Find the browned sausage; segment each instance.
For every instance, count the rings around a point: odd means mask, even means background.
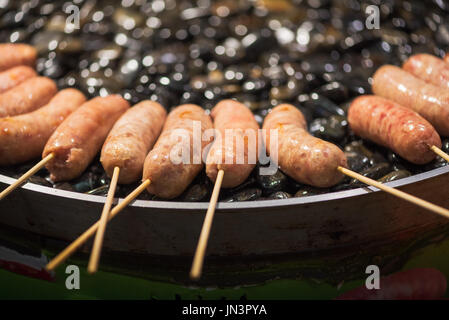
[[[120,167],[120,172],[118,182],[124,184],[128,184],[137,181],[142,175],[143,167],[145,159],[149,151],[153,146],[161,131],[166,117],[166,111],[159,103],[151,101],[143,101],[129,109],[115,124],[108,136],[103,146],[100,160],[107,174],[111,177],[115,167]]]
[[[377,70],[374,76],[372,89],[375,94],[394,101],[403,106],[412,109],[418,113],[431,123],[440,134],[445,136],[449,136],[449,91],[437,86],[428,83],[395,66],[385,65]]]
[[[13,116],[31,112],[43,106],[49,102],[52,97],[56,94],[57,90],[56,84],[51,79],[44,77],[34,77],[16,86],[0,95],[0,118],[2,117]]]
[[[361,137],[375,142],[391,149],[410,162],[417,164],[424,164],[433,160],[436,156],[434,152],[430,150],[429,146],[434,145],[441,148],[441,141],[439,135],[430,123],[415,112],[398,104],[380,97],[374,96],[361,96],[353,101],[348,112],[348,120],[351,127],[354,132]]]
[[[0,71],[1,71],[17,66],[21,65],[25,65],[33,67],[35,64],[37,55],[37,51],[32,46],[25,44],[0,44]]]
[[[148,188],[149,193],[153,194],[161,198],[170,199],[177,197],[185,190],[195,177],[203,168],[202,155],[202,151],[211,141],[201,141],[201,150],[194,149],[194,121],[200,128],[200,140],[204,131],[211,129],[213,126],[210,118],[201,107],[194,105],[182,105],[170,112],[168,116],[162,132],[155,145],[148,155],[145,160],[143,176],[143,180],[150,179],[151,183]],[[190,163],[178,162],[174,163],[171,154],[175,150],[180,150],[184,148],[190,152],[187,156]],[[175,133],[180,130],[185,133],[182,140]],[[178,145],[179,149],[175,149]]]
[[[416,54],[409,58],[403,65],[404,70],[425,81],[444,88],[449,89],[449,63],[432,55],[428,54]]]
[[[74,89],[65,89],[56,94],[47,105],[33,112],[13,117],[0,118],[0,165],[8,165],[20,163],[39,157],[48,139],[54,131],[65,118],[79,107],[86,99],[82,93]]]
[[[70,180],[80,176],[98,152],[112,127],[117,120],[129,107],[129,103],[118,95],[112,95],[105,97],[96,97],[86,102],[62,122],[61,124],[52,135],[45,146],[43,153],[43,158],[53,152],[54,157],[46,166],[51,174],[51,179],[56,182]]]
[[[2,72],[0,72],[0,94],[5,92],[10,89],[25,81],[29,79],[37,76],[36,72],[31,68],[27,66],[17,66]]]
[[[264,139],[270,156],[276,152],[276,146],[271,140],[274,135],[269,130],[277,130],[278,134],[278,163],[281,170],[298,182],[308,184],[317,187],[329,187],[338,183],[342,180],[343,176],[337,169],[338,166],[347,167],[347,160],[343,151],[333,144],[312,136],[307,130],[307,125],[303,114],[294,106],[287,104],[282,104],[273,109],[267,116],[264,121],[263,127]]]
[[[215,181],[219,170],[224,170],[224,175],[222,187],[227,188],[238,186],[246,180],[257,163],[258,155],[257,147],[259,126],[252,113],[245,105],[233,100],[223,100],[216,105],[211,113],[214,123],[214,127],[219,133],[221,137],[221,141],[215,141],[208,153],[206,167],[206,173],[211,180]],[[237,156],[237,146],[239,139],[243,146],[242,154],[240,160]],[[232,138],[233,142],[226,145],[226,134],[231,132],[237,138]],[[255,139],[251,142],[245,131]],[[232,159],[232,163],[227,163],[226,159]]]

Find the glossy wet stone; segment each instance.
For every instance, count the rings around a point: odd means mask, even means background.
[[[443,167],[448,165],[448,162],[442,158],[441,157],[437,157],[436,159],[429,163],[424,166],[421,170],[424,171],[430,170]]]
[[[405,169],[412,172],[419,172],[420,168],[420,166],[411,163],[401,157],[397,154],[390,150],[390,151],[387,152],[387,157],[388,161],[392,164],[394,169],[396,170],[400,170]]]
[[[64,35],[60,32],[54,31],[46,31],[42,32],[39,32],[34,35],[31,39],[30,43],[36,48],[39,54],[43,54],[49,51],[53,51],[57,49],[59,42],[63,39]]]
[[[142,25],[144,21],[144,16],[137,11],[131,10],[124,8],[120,8],[116,9],[113,15],[113,22],[119,26],[120,27],[126,30],[131,30]]]
[[[43,177],[37,175],[33,175],[28,181],[31,183],[39,184],[44,186],[51,187],[52,185],[52,183],[48,181],[48,180]]]
[[[62,183],[57,183],[53,185],[54,188],[67,191],[73,191],[77,192],[77,191],[71,183],[67,182],[60,182]],[[48,180],[50,180],[49,177]]]
[[[93,51],[93,56],[98,59],[104,61],[108,61],[115,60],[120,58],[123,52],[123,48],[117,45],[113,44],[111,44],[101,49],[94,52]],[[103,62],[102,65],[104,64]]]
[[[250,188],[252,189],[247,189],[239,192],[232,196],[223,200],[225,202],[230,202],[247,201],[251,201],[256,200],[260,198],[262,194],[262,190],[257,188]]]
[[[362,140],[356,140],[358,141],[354,141],[346,145],[344,149],[345,152],[355,152],[363,155],[369,158],[372,158],[373,156],[373,152],[367,148],[364,144]]]
[[[449,152],[449,139],[445,138],[447,139],[442,139],[442,145],[441,149],[445,152],[447,152],[445,153]]]
[[[359,172],[360,174],[364,176],[375,180],[379,179],[388,173],[392,168],[390,164],[383,162],[385,163],[380,163]]]
[[[303,197],[315,195],[318,195],[326,192],[325,189],[314,188],[314,187],[309,186],[305,186],[296,192],[294,196],[297,197]]]
[[[96,195],[100,195],[105,196],[108,194],[109,189],[109,185],[103,185],[105,186],[101,186],[92,190],[87,191],[86,194]]]
[[[352,170],[356,172],[359,172],[369,166],[370,162],[370,159],[365,155],[357,152],[351,151],[346,151],[345,154],[347,159],[348,167]]]
[[[294,80],[290,80],[285,86],[275,87],[271,88],[269,96],[271,100],[282,101],[292,101],[302,90],[302,86],[300,82]]]
[[[328,118],[320,118],[316,119],[310,124],[309,129],[310,133],[315,136],[322,139],[337,142],[341,141],[345,137],[348,124],[346,118],[341,116],[332,116]]]
[[[355,96],[367,94],[371,94],[372,93],[371,88],[371,86],[367,80],[363,78],[355,77],[344,77],[343,81],[348,89],[348,94],[352,95],[350,96]]]
[[[287,182],[287,178],[285,174],[283,174],[279,169],[275,174],[271,175],[262,175],[258,174],[257,177],[257,181],[263,190],[263,193],[266,194],[272,193],[276,191],[284,190],[286,188]]]
[[[201,201],[206,200],[209,194],[209,190],[207,185],[202,184],[195,184],[191,186],[187,189],[187,190],[182,197],[182,201],[193,202],[197,202]]]
[[[326,97],[336,103],[340,103],[347,100],[349,96],[349,91],[347,87],[341,83],[336,81],[334,81],[324,85],[317,89],[317,93],[321,95]]]
[[[268,82],[264,79],[248,79],[250,80],[244,82],[242,86],[243,91],[247,93],[257,94],[264,90],[269,86]]]
[[[386,175],[379,179],[378,180],[379,182],[384,183],[393,181],[397,180],[411,176],[411,174],[409,171],[405,170],[397,170],[399,171],[394,171]]]
[[[282,191],[279,191],[269,195],[266,199],[269,200],[283,199],[287,199],[292,197],[292,195],[286,192]]]
[[[306,96],[303,95],[298,98],[299,100],[298,102],[307,109],[311,110],[316,117],[329,117],[333,115],[345,116],[345,112],[336,104],[327,98],[323,96],[316,93],[311,94]]]

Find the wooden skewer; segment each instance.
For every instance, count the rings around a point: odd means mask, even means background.
[[[100,223],[99,220],[87,230],[79,237],[47,264],[45,268],[49,271],[53,270],[69,257],[75,251],[92,236],[93,236],[99,227]],[[151,181],[148,179],[141,183],[138,187],[125,198],[116,206],[112,209],[108,217],[108,221],[112,220],[115,216],[127,206],[140,194],[150,185]]]
[[[12,184],[0,193],[0,200],[1,200],[11,193],[13,191],[24,183],[32,176],[47,164],[50,160],[54,158],[54,153],[50,153],[38,163],[29,170],[18,179]]]
[[[219,169],[217,176],[209,205],[204,221],[200,235],[199,241],[196,250],[191,268],[190,277],[192,280],[196,280],[200,278],[202,270],[205,253],[207,248],[207,244],[212,224],[216,206],[222,183],[224,175],[224,171]]]
[[[419,198],[411,195],[399,190],[385,185],[379,182],[361,175],[355,172],[343,167],[339,166],[337,169],[344,174],[348,176],[358,180],[364,183],[375,187],[409,202],[433,212],[445,217],[449,219],[449,210],[446,209]]]
[[[110,184],[109,189],[103,210],[99,222],[98,230],[97,230],[89,262],[87,270],[91,274],[95,273],[98,269],[99,260],[101,253],[102,246],[107,222],[108,222],[112,204],[117,185],[120,169],[119,167],[115,167],[113,173]]]
[[[438,155],[445,160],[449,162],[449,155],[443,151],[439,148],[433,145],[434,146],[429,146],[431,150],[437,154]]]

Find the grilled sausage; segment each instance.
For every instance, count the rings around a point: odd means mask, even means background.
[[[404,70],[425,81],[444,88],[449,90],[449,63],[432,55],[428,54],[416,54],[409,58],[403,65]]]
[[[2,117],[13,116],[31,112],[41,107],[49,102],[52,97],[56,94],[57,90],[56,84],[51,79],[44,77],[34,77],[16,86],[0,95],[0,118]]]
[[[440,134],[445,136],[449,136],[449,91],[426,82],[395,66],[387,65],[377,70],[373,78],[373,83],[372,87],[375,94],[394,101],[403,106],[412,109],[418,113],[431,123]]]
[[[375,142],[391,149],[410,162],[417,164],[424,164],[433,160],[436,156],[434,152],[430,150],[429,146],[434,145],[441,148],[441,141],[439,135],[430,123],[415,112],[396,103],[380,97],[374,96],[361,96],[354,100],[351,105],[348,112],[348,120],[351,127],[354,132],[361,137]]]
[[[117,120],[129,107],[129,103],[118,95],[112,95],[105,97],[97,97],[86,102],[62,122],[61,124],[52,135],[45,146],[43,153],[43,158],[53,152],[54,157],[46,166],[51,174],[51,179],[56,182],[59,181],[71,180],[81,175],[98,152],[112,127]]]
[[[86,99],[82,93],[74,89],[65,89],[56,94],[47,105],[33,112],[13,117],[9,117],[0,119],[0,165],[10,165],[24,162],[39,157],[48,139],[54,131],[65,118],[79,107]]]
[[[37,55],[37,51],[33,47],[26,44],[11,44],[0,44],[0,71],[6,70],[13,67],[21,65],[25,65],[33,67],[35,64]]]
[[[380,289],[374,290],[367,289],[365,285],[361,287],[354,289],[339,296],[336,300],[433,300],[442,298],[446,292],[447,282],[445,275],[435,268],[418,268],[396,273],[380,279]]]
[[[27,66],[17,66],[2,72],[0,72],[0,94],[5,92],[10,89],[25,81],[29,79],[37,76],[36,72],[31,68]]]
[[[103,146],[100,160],[107,174],[111,177],[115,167],[121,168],[118,183],[127,184],[137,181],[142,175],[144,161],[149,151],[153,146],[161,131],[166,117],[166,111],[159,103],[151,101],[144,101],[129,109],[115,124],[108,136]]]
[[[143,180],[150,179],[151,183],[148,188],[148,192],[161,198],[170,199],[177,197],[185,190],[195,177],[203,168],[201,152],[211,141],[203,141],[201,138],[205,130],[212,129],[213,126],[210,118],[201,107],[194,105],[183,105],[176,108],[169,113],[161,134],[154,147],[147,156],[145,160],[143,176]],[[187,163],[183,162],[173,161],[171,155],[176,154],[183,149],[189,151]],[[198,139],[201,139],[201,151],[194,147],[194,139]],[[194,126],[200,127],[200,132],[194,137],[195,133]]]
[[[236,187],[245,181],[255,166],[258,158],[257,147],[259,126],[252,113],[245,105],[233,100],[224,100],[217,104],[211,113],[214,123],[215,130],[218,131],[221,137],[221,141],[215,141],[210,149],[207,157],[206,170],[207,176],[213,181],[215,181],[219,170],[224,170],[224,175],[222,187],[227,188]],[[238,150],[237,146],[240,140],[243,150]],[[232,139],[232,143],[226,143],[226,139]],[[253,142],[249,139],[250,134],[254,138]],[[225,137],[232,132],[233,137]],[[237,152],[243,153],[238,155]],[[228,162],[232,159],[232,163]]]
[[[308,184],[317,187],[329,187],[334,185],[341,181],[343,176],[337,169],[338,166],[347,167],[347,160],[343,151],[333,144],[312,136],[308,133],[305,119],[302,113],[294,106],[287,104],[283,104],[274,108],[267,116],[264,121],[263,128],[264,139],[270,156],[276,152],[276,145],[271,140],[273,135],[269,130],[278,130],[278,164],[281,170],[298,182]]]

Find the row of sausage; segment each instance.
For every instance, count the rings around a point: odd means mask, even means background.
[[[203,168],[204,163],[172,163],[170,153],[174,146],[172,132],[183,128],[189,135],[187,150],[193,151],[194,122],[201,123],[201,134],[213,127],[224,136],[231,129],[245,141],[245,162],[238,164],[236,160],[236,145],[230,148],[214,142],[207,156],[206,173],[214,182],[220,169],[224,171],[223,187],[234,187],[245,181],[256,165],[247,161],[254,152],[258,156],[259,149],[250,146],[244,136],[247,129],[257,131],[259,127],[251,111],[243,105],[233,100],[225,100],[218,103],[209,115],[198,105],[185,105],[175,108],[167,116],[164,108],[156,102],[144,101],[131,108],[128,102],[118,95],[94,98],[88,101],[76,88],[58,91],[51,79],[37,76],[32,67],[35,57],[34,49],[25,45],[0,45],[0,109],[0,165],[16,164],[52,154],[54,158],[46,165],[54,181],[70,180],[80,176],[101,148],[101,164],[110,176],[116,166],[121,168],[119,183],[131,183],[141,178],[152,180],[147,191],[162,198],[170,199],[179,196]],[[351,127],[357,135],[390,148],[409,161],[420,164],[433,160],[435,156],[428,146],[441,147],[441,140],[434,126],[441,135],[449,135],[449,63],[429,55],[418,55],[409,59],[402,68],[386,65],[377,71],[373,79],[373,91],[378,96],[363,96],[354,100],[349,109],[348,118]],[[344,177],[336,168],[347,166],[345,154],[335,145],[312,136],[308,133],[305,118],[297,108],[284,103],[274,108],[263,121],[263,138],[269,154],[277,153],[277,163],[281,170],[299,182],[318,187],[327,187],[337,184]],[[279,143],[273,144],[272,130],[276,130]],[[201,140],[203,150],[211,141]],[[235,159],[232,163],[226,162],[228,158]]]

